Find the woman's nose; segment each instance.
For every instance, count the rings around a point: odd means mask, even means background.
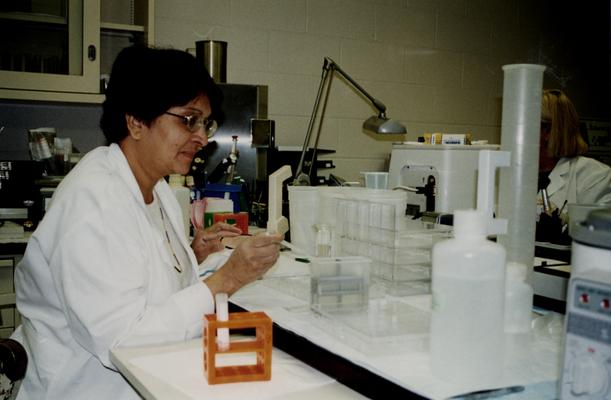
[[[208,138],[204,128],[202,125],[197,131],[193,133],[192,137],[203,147],[207,145],[208,143]]]

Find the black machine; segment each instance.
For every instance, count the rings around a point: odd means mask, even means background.
[[[41,218],[43,210],[40,188],[36,182],[42,178],[44,167],[42,163],[36,161],[18,160],[20,161],[2,160],[0,163],[0,222],[8,220],[24,224],[24,228],[31,228],[35,226]]]

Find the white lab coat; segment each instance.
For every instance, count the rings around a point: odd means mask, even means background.
[[[182,290],[171,258],[166,249],[163,235],[149,222],[142,194],[119,146],[114,144],[91,151],[64,180],[57,189],[45,217],[29,241],[23,260],[16,268],[15,281],[18,309],[23,318],[22,325],[13,336],[27,348],[29,360],[27,372],[17,399],[123,399],[140,398],[109,361],[109,350],[117,347],[143,345],[191,339],[201,334],[203,314],[214,312],[214,302],[210,290],[197,279],[197,261],[184,237],[182,243],[191,261],[193,271],[191,284]],[[155,187],[155,193],[176,232],[183,232],[179,206],[168,185],[162,179]]]
[[[561,158],[552,171],[549,176],[550,182],[547,188],[548,195],[551,202],[561,209],[566,199],[566,203],[593,204],[611,203],[611,167],[591,158],[579,156],[571,158]],[[564,207],[563,212],[567,212],[569,207]]]

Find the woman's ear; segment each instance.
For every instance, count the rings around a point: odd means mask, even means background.
[[[139,140],[142,136],[144,125],[142,121],[131,115],[126,115],[125,117],[129,135],[135,140]]]

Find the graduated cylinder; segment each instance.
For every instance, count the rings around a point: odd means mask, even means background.
[[[499,236],[498,242],[504,246],[507,252],[507,261],[525,265],[528,269],[527,283],[532,283],[532,269],[534,258],[534,252],[536,204],[539,150],[541,103],[544,66],[527,64],[503,65],[504,77],[501,135],[501,150],[511,152],[511,166],[500,170],[499,189],[499,217],[508,220],[507,234]]]

